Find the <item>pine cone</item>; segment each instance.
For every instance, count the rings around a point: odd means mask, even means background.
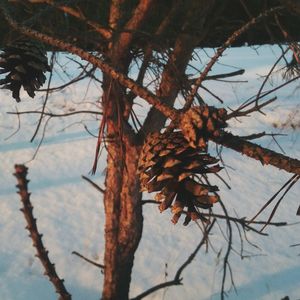
[[[181,114],[180,127],[184,136],[189,143],[191,147],[195,148],[199,148],[205,150],[207,147],[207,141],[210,136],[220,136],[221,132],[221,129],[227,127],[226,121],[226,117],[227,113],[225,109],[218,109],[211,106],[204,105],[190,108],[187,112]]]
[[[191,147],[184,137],[181,131],[178,131],[166,134],[153,133],[148,136],[145,142],[140,156],[138,169],[140,177],[142,191],[157,192],[155,199],[160,202],[159,208],[161,212],[171,207],[173,215],[172,222],[176,224],[182,213],[187,214],[183,225],[187,225],[191,220],[200,219],[205,220],[198,208],[208,209],[219,199],[215,192],[218,191],[218,187],[202,183],[198,175],[210,173],[217,173],[222,168],[217,164],[218,160],[210,155],[206,152]],[[183,210],[187,207],[187,211]]]
[[[29,96],[33,98],[36,94],[34,92],[40,88],[44,83],[46,79],[45,72],[50,70],[47,60],[46,52],[42,50],[38,44],[26,41],[17,41],[14,45],[10,45],[4,48],[2,53],[0,55],[0,74],[8,73],[5,78],[0,80],[0,85],[4,85],[3,88],[11,89],[13,98],[15,98],[17,102],[20,102],[20,96],[19,96],[21,85],[26,90]]]

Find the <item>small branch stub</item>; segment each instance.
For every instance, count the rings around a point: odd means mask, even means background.
[[[15,164],[15,171],[14,175],[17,179],[17,184],[18,192],[17,192],[20,196],[23,207],[21,209],[24,215],[27,224],[26,228],[29,232],[29,236],[30,236],[33,242],[33,246],[36,248],[37,252],[36,256],[38,257],[42,264],[45,270],[44,275],[48,276],[56,291],[60,295],[59,300],[71,300],[71,296],[66,289],[63,283],[63,279],[60,279],[57,274],[54,265],[50,260],[48,256],[48,252],[44,246],[42,240],[42,234],[40,234],[37,227],[36,220],[33,215],[33,207],[30,201],[30,194],[28,191],[28,184],[29,180],[27,178],[28,168],[24,165]]]

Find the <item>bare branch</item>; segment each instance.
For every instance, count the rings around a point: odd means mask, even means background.
[[[13,136],[20,130],[21,126],[20,116],[18,115],[17,114],[18,124],[17,129],[3,140],[7,140],[9,139]],[[18,109],[16,106],[16,112],[17,110],[16,114],[18,113]]]
[[[176,110],[161,102],[160,98],[155,95],[147,89],[139,85],[134,81],[122,73],[119,72],[108,64],[99,58],[87,52],[82,49],[71,44],[50,36],[36,31],[29,28],[21,25],[11,18],[3,3],[1,3],[0,9],[8,22],[13,28],[22,33],[26,35],[50,45],[59,49],[64,50],[76,55],[89,62],[100,69],[105,73],[108,74],[122,85],[127,88],[131,90],[138,96],[139,96],[147,101],[152,105],[162,112],[165,116],[175,120],[177,115]]]
[[[44,3],[52,6],[71,16],[83,21],[91,27],[97,32],[104,38],[108,41],[112,36],[112,31],[108,29],[101,26],[96,22],[89,20],[84,16],[82,12],[64,4],[62,5],[57,4],[54,0],[26,0],[29,2],[33,4],[39,4]]]
[[[289,48],[287,48],[280,56],[273,65],[269,71],[262,84],[257,94],[255,101],[256,102],[256,106],[258,106],[258,99],[259,99],[263,89],[265,85],[272,73],[275,68],[280,61],[285,55],[288,52]]]
[[[81,177],[88,182],[95,188],[100,192],[103,194],[105,194],[105,190],[103,189],[98,185],[90,179],[87,177],[83,175]]]
[[[264,107],[272,103],[276,100],[277,100],[277,97],[273,97],[273,98],[260,104],[257,103],[257,99],[256,99],[250,102],[256,104],[251,108],[242,111],[242,108],[246,107],[244,106],[243,106],[234,111],[227,115],[227,120],[230,120],[228,119],[244,116],[246,116],[253,112],[259,111]]]
[[[152,7],[155,1],[153,0],[140,0],[138,4],[134,10],[132,15],[130,19],[124,27],[124,29],[117,40],[114,44],[114,55],[115,55],[119,58],[124,55],[127,55],[129,47],[131,43],[134,36],[133,33],[134,33],[140,28],[142,24],[144,24],[148,16],[152,11]]]
[[[184,270],[194,259],[201,247],[204,245],[208,238],[208,236],[215,223],[215,218],[211,223],[206,229],[202,238],[200,242],[184,263],[180,266],[175,275],[173,280],[161,283],[161,284],[156,285],[137,296],[133,298],[130,299],[133,300],[139,300],[158,290],[165,288],[169,286],[178,285],[182,284],[182,280],[181,275]]]
[[[190,107],[197,92],[200,86],[213,66],[226,49],[242,34],[247,31],[250,27],[254,25],[261,20],[267,16],[271,14],[273,14],[283,9],[281,6],[279,7],[272,8],[262,13],[258,16],[252,19],[247,23],[239,29],[234,32],[226,41],[223,45],[223,46],[217,49],[216,53],[212,58],[203,71],[198,79],[195,81],[194,86],[190,94],[188,95],[184,108],[186,110]]]
[[[284,170],[290,173],[294,173],[295,174],[300,175],[300,160],[296,159],[283,155],[271,150],[265,148],[254,143],[252,143],[230,133],[224,132],[220,138],[212,137],[213,141],[226,147],[234,150],[251,158],[255,159],[259,161],[264,165],[271,165]]]
[[[147,199],[146,200],[142,200],[142,205],[147,204],[156,204],[157,205],[161,203],[155,200]]]
[[[44,102],[43,101],[42,112],[44,112],[45,111],[49,96],[49,90],[52,78],[53,72],[53,66],[54,62],[55,52],[52,52],[50,66],[51,71],[50,74],[49,81],[48,79],[47,89]],[[45,115],[41,114],[37,125],[34,133],[30,141],[31,142],[33,142],[36,136],[37,135],[43,119],[43,116]]]
[[[40,234],[37,227],[36,220],[33,215],[33,207],[30,201],[30,194],[28,191],[28,185],[27,174],[28,168],[23,165],[15,165],[15,176],[18,182],[17,186],[19,190],[18,193],[20,195],[23,206],[21,209],[24,215],[25,219],[27,223],[26,229],[29,231],[29,235],[33,241],[33,245],[37,252],[36,256],[39,258],[45,270],[44,274],[48,276],[56,291],[60,295],[60,299],[67,300],[71,300],[71,295],[67,291],[63,283],[63,279],[59,278],[56,272],[54,264],[49,260],[48,252],[44,246],[42,240],[42,234]]]
[[[95,67],[91,68],[90,70],[86,70],[87,66],[85,66],[80,74],[74,78],[70,80],[70,81],[59,86],[52,87],[48,89],[40,89],[36,91],[39,92],[44,92],[49,90],[49,92],[58,91],[59,89],[59,91],[73,84],[74,83],[78,82],[87,78],[90,77],[96,81],[100,83],[102,82],[97,78],[93,74],[95,70]]]
[[[227,73],[213,75],[207,76],[205,77],[204,81],[211,80],[217,80],[225,78],[232,77],[240,75],[243,75],[245,72],[244,68],[239,70]],[[190,79],[191,83],[193,84],[195,83],[197,79]]]
[[[174,43],[174,47],[169,53],[167,61],[164,65],[163,71],[156,77],[161,78],[159,86],[157,89],[157,95],[168,105],[173,106],[176,99],[185,79],[185,69],[199,40],[199,37],[185,34],[186,28],[193,26],[192,22],[194,21],[195,11],[197,11],[198,17],[201,21],[197,20],[197,22],[203,26],[203,30],[205,33],[204,23],[205,17],[208,10],[212,9],[212,3],[195,1],[185,10],[181,13],[185,15],[185,21],[181,21],[180,25],[182,32],[179,33]],[[159,131],[165,124],[166,118],[168,116],[161,114],[154,106],[148,114],[140,131],[142,134],[146,135],[150,132]],[[174,6],[174,10],[171,9],[167,17],[171,19],[169,20],[164,20],[156,33],[161,34],[165,29],[165,27],[168,23],[181,8],[182,3],[179,2]]]
[[[223,104],[224,102],[223,100],[207,88],[205,86],[201,85],[200,88],[201,88],[207,92],[221,103]]]
[[[227,248],[226,253],[223,259],[223,272],[221,290],[221,300],[224,300],[225,292],[225,282],[227,274],[227,268],[230,268],[229,263],[229,256],[232,250],[232,238],[233,236],[232,231],[232,227],[229,219],[228,218],[228,213],[226,208],[222,201],[220,201],[220,204],[224,213],[227,218],[226,219],[228,234]],[[231,276],[231,281],[233,285],[234,286],[232,274],[230,272]]]
[[[261,99],[274,92],[293,82],[294,81],[298,80],[300,77],[300,75],[299,75],[277,86],[270,90],[263,93],[258,97],[256,95],[255,99],[252,99],[252,97],[246,101],[237,109],[230,114],[228,114],[227,119],[229,119],[233,116],[238,112],[241,112],[242,110],[256,102],[259,99]],[[268,101],[271,101],[272,99],[276,100],[273,98]],[[254,107],[254,112],[255,110],[255,105]],[[252,110],[251,108],[250,110]],[[268,105],[268,102],[267,103]]]
[[[72,251],[72,255],[73,254],[81,258],[91,264],[103,270],[105,267],[104,265],[100,264],[97,263],[89,259],[77,252],[76,251]]]
[[[78,111],[75,111],[67,113],[57,114],[52,113],[48,112],[38,111],[31,111],[11,112],[7,112],[7,114],[16,115],[31,114],[41,114],[45,116],[54,117],[65,117],[74,115],[79,114],[89,114],[98,115],[102,115],[102,112],[89,110],[82,110]]]
[[[263,211],[272,203],[282,190],[286,189],[282,196],[278,201],[275,206],[268,220],[261,230],[262,231],[270,222],[277,208],[281,201],[294,184],[299,180],[300,176],[298,175],[293,175],[276,193],[272,196],[270,200],[268,200],[255,216],[249,221],[250,224],[256,219],[258,215],[260,215],[262,211]]]
[[[280,133],[276,134],[272,133],[261,132],[259,133],[255,133],[250,135],[244,136],[240,136],[240,138],[247,140],[251,140],[256,139],[267,136],[272,136],[274,138],[276,136],[284,136],[287,134],[278,134]]]
[[[275,205],[275,206],[272,211],[268,219],[266,224],[264,225],[260,231],[262,232],[266,226],[268,226],[269,223],[272,219],[279,206],[279,205],[285,196],[292,187],[300,178],[299,174],[298,176],[295,176],[291,183],[289,185],[286,189],[283,194],[280,198]]]

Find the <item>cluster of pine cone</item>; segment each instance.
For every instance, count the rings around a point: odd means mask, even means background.
[[[35,95],[35,91],[39,89],[44,83],[46,79],[45,72],[50,70],[47,60],[46,52],[37,43],[26,41],[19,41],[11,45],[6,46],[0,56],[0,74],[8,73],[5,78],[0,80],[0,85],[4,85],[3,88],[6,88],[12,91],[12,96],[17,100],[15,101],[20,102],[20,89],[22,85],[25,90],[32,99]]]
[[[172,222],[176,223],[181,215],[185,214],[184,226],[192,220],[200,219],[205,220],[199,209],[200,208],[208,209],[220,199],[217,194],[218,188],[202,181],[200,177],[209,173],[218,173],[222,168],[217,164],[218,160],[199,148],[193,148],[185,138],[181,130],[170,133],[155,133],[149,134],[143,146],[139,161],[139,172],[142,191],[157,192],[155,199],[160,202],[159,209],[163,211],[170,207],[173,214]]]

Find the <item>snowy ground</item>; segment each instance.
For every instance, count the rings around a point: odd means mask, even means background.
[[[5,113],[11,111],[35,110],[42,107],[41,93],[34,101],[23,95],[23,102],[17,106],[8,91],[0,90],[1,102],[0,115],[0,209],[1,213],[0,224],[0,300],[49,300],[57,299],[52,287],[43,273],[25,229],[25,222],[19,209],[21,204],[15,188],[16,180],[12,175],[14,163],[26,163],[29,169],[31,198],[39,229],[44,235],[43,240],[57,269],[58,274],[65,279],[66,286],[75,299],[99,299],[102,283],[102,275],[98,269],[70,253],[76,251],[102,264],[104,248],[103,230],[104,214],[101,194],[82,179],[81,175],[89,176],[93,160],[96,141],[85,129],[84,124],[93,134],[97,134],[99,119],[88,115],[78,115],[66,118],[52,118],[47,124],[47,130],[41,147],[35,156],[42,133],[42,129],[34,142],[30,144],[39,116],[32,114],[22,115],[20,119],[20,130],[17,116]],[[253,233],[248,233],[248,239],[260,248],[254,247],[244,240],[244,260],[239,257],[241,246],[237,231],[234,225],[234,250],[229,257],[237,292],[231,289],[227,299],[280,299],[287,295],[292,299],[300,299],[300,247],[289,247],[300,242],[299,224],[279,228],[269,227],[264,231],[270,235],[264,238]],[[159,214],[156,206],[145,205],[143,238],[136,254],[131,290],[131,296],[135,296],[155,284],[172,279],[177,269],[193,250],[203,236],[194,222],[185,228],[179,222],[175,227],[170,221],[170,213]],[[227,168],[222,174],[232,189],[228,190],[224,184],[217,182],[220,187],[222,198],[232,216],[252,217],[262,206],[292,175],[271,167],[263,167],[258,163],[224,148],[223,158]],[[202,300],[219,299],[223,263],[222,259],[226,251],[226,242],[217,226],[210,237],[212,246],[207,253],[202,249],[193,262],[183,273],[183,286],[172,287],[154,294],[145,299],[198,299]],[[230,124],[230,129],[245,135],[264,131],[288,134],[276,139],[289,157],[300,158],[299,127],[295,129],[288,125],[281,127],[292,118],[294,124],[300,124],[299,82],[288,87],[277,92],[278,100],[266,110],[266,115],[254,114],[255,119],[245,118]],[[258,48],[259,56],[253,49],[231,49],[222,59],[222,63],[246,69],[246,73],[236,78],[240,80],[248,79],[248,83],[237,83],[207,82],[209,87],[224,100],[225,106],[235,107],[256,93],[262,80],[256,79],[257,75],[265,75],[275,59],[276,47]],[[88,82],[82,82],[66,89],[61,93],[50,95],[48,109],[55,113],[84,109],[96,110],[95,103],[101,93],[100,88],[91,83],[87,92]],[[285,197],[272,221],[285,221],[292,224],[300,221],[296,213],[299,203],[300,185],[298,182]],[[99,162],[98,173],[92,179],[100,185],[104,182],[105,154]],[[277,151],[281,150],[271,137],[265,137],[259,142]],[[213,72],[231,72],[233,68],[220,65]],[[276,74],[270,83],[275,86],[281,83],[281,74]],[[267,219],[274,205],[263,213],[261,219]],[[207,96],[210,104],[221,106],[211,96]],[[220,221],[220,226],[225,231],[225,223]],[[229,276],[225,287],[230,288]],[[142,117],[144,113],[140,108],[138,113]],[[60,80],[56,75],[55,84]]]

